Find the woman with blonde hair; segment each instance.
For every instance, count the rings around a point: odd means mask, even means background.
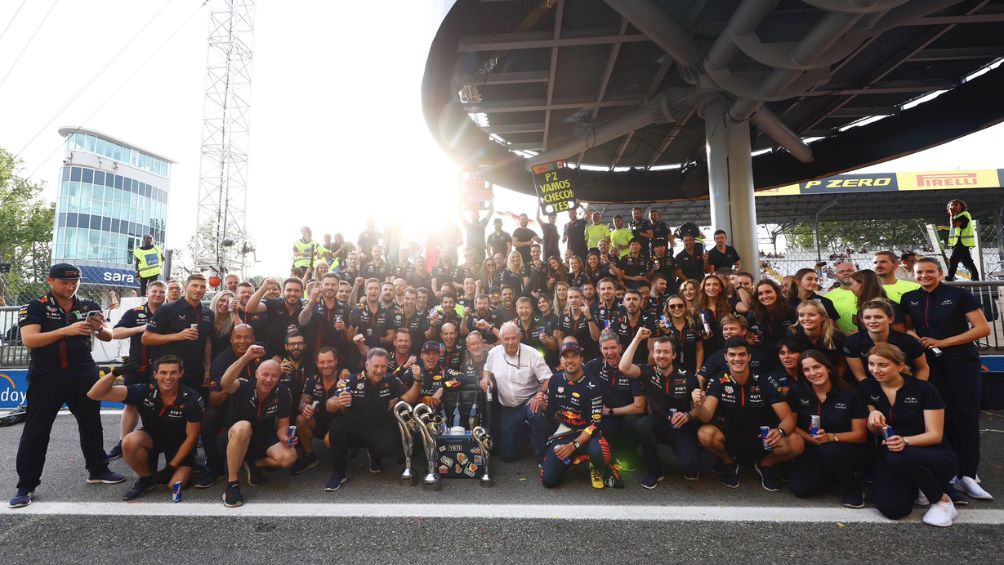
[[[514,249],[507,258],[506,265],[501,274],[501,285],[513,288],[515,296],[521,295],[527,282],[527,278],[522,256],[518,251]]]
[[[836,369],[840,377],[844,377],[847,370],[847,364],[843,352],[846,336],[836,328],[834,321],[828,316],[825,308],[819,301],[809,300],[799,304],[796,310],[797,320],[788,330],[789,334],[804,345],[805,350],[814,349],[822,352]]]
[[[236,302],[236,295],[229,291],[223,291],[216,294],[211,300],[210,309],[214,315],[214,325],[213,332],[210,337],[212,358],[216,357],[219,353],[230,348],[230,335],[235,324],[236,308],[231,305]],[[239,318],[236,323],[240,323]]]

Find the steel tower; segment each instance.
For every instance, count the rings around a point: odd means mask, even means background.
[[[253,24],[254,18],[254,0],[208,0],[210,5],[210,21],[208,39],[207,71],[201,144],[200,177],[193,265],[196,271],[221,274],[230,272],[242,274],[247,253],[254,247],[247,237],[245,217],[247,198],[247,185]]]

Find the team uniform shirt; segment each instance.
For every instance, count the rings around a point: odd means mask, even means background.
[[[770,385],[776,389],[780,398],[785,399],[789,399],[791,391],[794,386],[803,386],[797,375],[793,376],[789,375],[784,368],[780,368],[768,373],[765,377]]]
[[[701,335],[699,330],[687,321],[682,329],[677,329],[666,316],[661,316],[652,337],[667,337],[672,340],[676,357],[674,365],[694,373],[697,369],[697,344],[701,342]]]
[[[566,223],[563,229],[563,233],[567,241],[567,247],[573,250],[573,253],[580,258],[584,259],[588,250],[586,242],[586,221],[582,219],[576,219]]]
[[[254,380],[240,380],[238,389],[228,398],[228,411],[226,421],[227,428],[240,421],[247,421],[251,423],[253,434],[275,434],[278,420],[290,417],[291,396],[289,390],[285,385],[277,384],[265,399],[259,397]]]
[[[677,269],[681,270],[688,280],[692,279],[699,282],[703,279],[705,272],[704,256],[695,248],[695,252],[692,254],[685,249],[676,255],[674,259]]]
[[[390,272],[394,279],[399,278],[403,279],[407,281],[414,269],[410,262],[404,263],[399,263],[392,267]]]
[[[518,273],[511,271],[506,267],[500,274],[500,286],[508,286],[512,288],[515,296],[519,296],[523,291],[524,286],[523,277],[523,273]]]
[[[431,289],[432,285],[431,281],[432,281],[431,275],[423,270],[420,270],[416,268],[410,273],[406,279],[408,285],[417,289],[420,288],[424,288]]]
[[[546,412],[547,420],[552,420],[556,417],[559,423],[573,431],[594,430],[602,420],[603,400],[599,383],[588,374],[584,374],[581,378],[574,382],[569,381],[567,375],[563,372],[559,372],[548,382],[548,402]]]
[[[907,293],[922,288],[919,284],[910,280],[903,280],[897,279],[895,283],[882,285],[890,301],[891,301],[895,304],[901,304],[902,296]]]
[[[356,269],[349,269],[347,265],[345,267],[337,269],[335,272],[339,279],[348,283],[354,285],[356,279],[362,276],[361,272],[358,268]]]
[[[568,283],[569,287],[576,287],[581,288],[585,284],[591,281],[590,277],[583,271],[576,273],[568,272]]]
[[[397,377],[386,375],[380,382],[372,383],[366,377],[366,371],[348,377],[345,388],[352,394],[352,402],[346,412],[358,429],[371,429],[387,425],[394,425],[393,417],[389,411],[392,406],[391,401],[395,401],[409,390]]]
[[[497,345],[489,351],[484,368],[494,375],[499,401],[502,406],[513,408],[520,406],[536,394],[541,388],[540,384],[551,377],[552,373],[541,354],[533,348],[521,343],[515,357],[511,357],[505,353],[504,345]]]
[[[394,329],[406,329],[411,337],[411,353],[415,355],[419,353],[421,346],[425,339],[425,332],[429,329],[429,325],[427,316],[420,315],[417,310],[408,317],[403,310],[399,310],[392,315],[390,321],[390,327]]]
[[[769,317],[763,320],[757,319],[751,311],[746,316],[751,333],[759,330],[760,340],[757,348],[766,350],[777,349],[780,342],[787,333],[789,328],[796,323],[794,312],[791,316],[784,318],[775,318]]]
[[[668,243],[669,233],[670,235],[670,229],[664,221],[660,220],[653,223],[650,222],[652,226],[653,236],[651,243],[653,247],[660,243]]]
[[[561,258],[559,246],[559,235],[556,225],[549,223],[541,223],[543,246],[542,250],[545,258],[556,257]]]
[[[187,437],[186,427],[189,422],[202,422],[205,411],[204,402],[200,394],[190,387],[181,384],[174,402],[169,405],[165,404],[157,383],[127,385],[125,404],[135,406],[142,422],[142,429],[151,436],[155,445],[161,448],[175,449],[183,443]]]
[[[890,302],[890,305],[893,311],[893,324],[905,324],[906,316],[906,311],[900,303]],[[865,332],[868,330],[856,312],[852,319],[855,332]]]
[[[802,383],[797,386],[792,387],[787,399],[788,403],[796,414],[798,427],[808,432],[810,428],[810,416],[820,416],[820,428],[827,433],[842,433],[852,431],[852,419],[867,419],[867,407],[857,390],[840,390],[834,387],[827,395],[824,401],[820,403],[816,394],[808,383]]]
[[[243,310],[238,310],[236,313],[241,322],[252,327],[256,340],[264,342],[266,329],[268,325],[268,313],[249,313]]]
[[[846,336],[838,330],[834,331],[832,338],[833,347],[831,348],[825,346],[821,337],[814,340],[807,336],[803,327],[797,325],[789,328],[789,335],[791,336],[803,346],[804,350],[811,349],[815,349],[825,354],[833,365],[837,366],[844,353],[844,348],[846,341]]]
[[[657,318],[651,317],[643,313],[639,314],[638,320],[632,323],[627,313],[622,313],[614,318],[611,322],[608,329],[616,333],[622,348],[625,349],[631,343],[639,328],[644,327],[648,329],[654,334],[657,332]],[[633,362],[637,364],[646,362],[648,357],[648,349],[647,340],[643,340],[637,347],[634,357]]]
[[[749,367],[751,373],[765,375],[778,368],[779,362],[776,353],[767,353],[761,350],[755,348],[751,348],[750,353]],[[728,364],[725,358],[726,350],[721,349],[710,354],[706,354],[704,360],[703,364],[697,372],[698,375],[707,378],[719,373],[724,372],[728,370]]]
[[[347,328],[350,320],[351,310],[348,305],[335,300],[332,307],[328,308],[326,303],[322,298],[312,306],[311,319],[304,328],[306,334],[305,342],[308,346],[308,354],[313,356],[323,347],[344,348],[348,342],[346,330],[335,330],[335,324],[341,320]]]
[[[646,256],[642,255],[635,257],[629,254],[620,259],[617,263],[617,267],[621,270],[623,275],[630,276],[647,276],[652,269],[651,263]],[[624,283],[627,288],[637,288],[642,282],[625,278]]]
[[[676,271],[677,266],[674,257],[668,254],[661,256],[654,255],[651,257],[652,269],[654,269],[653,275],[659,274],[665,277],[667,284],[666,295],[670,295],[678,293],[679,289],[679,283]]]
[[[739,384],[727,371],[717,373],[711,377],[706,396],[720,399],[715,414],[716,423],[723,425],[725,429],[736,432],[752,441],[756,441],[760,426],[776,426],[778,419],[771,405],[783,401],[774,387],[766,379],[751,371],[745,384]]]
[[[571,313],[565,312],[560,316],[557,327],[566,336],[574,336],[582,349],[584,358],[591,359],[599,355],[599,350],[597,344],[592,338],[589,328],[589,324],[585,316],[580,313],[576,313],[578,317],[573,317]]]
[[[642,232],[653,230],[653,224],[647,219],[643,218],[639,220],[632,219],[629,225],[633,236],[639,240],[642,246],[642,253],[646,256],[649,252],[651,240],[642,234]]]
[[[633,404],[635,397],[644,395],[642,379],[625,377],[617,366],[609,366],[604,359],[594,359],[584,364],[583,368],[586,374],[591,377],[599,384],[604,404],[611,408],[623,407]]]
[[[473,306],[468,312],[465,322],[469,331],[478,330],[485,342],[493,346],[499,340],[492,331],[481,331],[477,326],[475,322],[478,320],[484,320],[494,327],[498,328],[500,323],[497,317],[496,313],[493,309],[486,312],[480,312],[473,309]]]
[[[265,304],[269,322],[264,337],[267,353],[271,356],[284,354],[285,338],[290,326],[300,329],[298,318],[303,306],[302,302],[297,302],[293,312],[289,313],[286,307],[284,298],[264,299],[261,303]]]
[[[484,257],[486,248],[485,231],[489,222],[490,215],[486,215],[483,220],[473,221],[463,221],[466,238],[466,245],[474,249],[480,257]]]
[[[667,299],[667,295],[657,296],[652,296],[651,294],[643,298],[642,310],[645,315],[657,320],[663,315],[662,313],[665,308],[665,302]]]
[[[641,374],[638,380],[643,383],[644,394],[646,398],[646,407],[649,414],[664,419],[669,418],[669,409],[673,408],[680,412],[689,412],[692,404],[692,392],[701,386],[693,372],[673,365],[668,374],[664,374],[655,366],[643,364],[639,366]]]
[[[204,362],[204,352],[207,341],[214,332],[214,315],[209,309],[199,304],[193,307],[182,297],[181,299],[162,305],[148,322],[147,331],[163,335],[177,334],[194,324],[198,325],[198,339],[194,341],[187,340],[169,343],[162,346],[153,347],[149,356],[153,360],[165,355],[176,355],[184,361],[184,370],[183,383],[201,390],[205,371]]]
[[[817,301],[821,303],[827,313],[828,317],[839,323],[841,316],[830,299],[813,292],[804,301]],[[792,310],[797,312],[798,305],[802,302],[797,295],[788,300]]]
[[[427,318],[429,327],[440,328],[447,323],[453,324],[457,329],[458,333],[460,331],[461,317],[457,312],[455,308],[446,311],[442,306],[436,306],[430,313]]]
[[[462,285],[466,278],[472,278],[476,281],[480,276],[480,266],[473,268],[471,268],[465,265],[459,265],[454,270],[452,281],[455,283]],[[462,297],[458,297],[458,304],[459,302]]]
[[[514,244],[514,248],[518,250],[522,256],[524,265],[528,265],[531,261],[530,245],[519,247],[515,247],[515,242],[518,240],[523,243],[527,243],[532,242],[537,235],[534,231],[528,228],[518,227],[513,231],[512,240]]]
[[[441,342],[440,345],[441,353],[441,363],[449,370],[459,371],[461,367],[466,351],[464,344],[458,342],[451,348],[447,348],[445,344]]]
[[[290,373],[284,372],[280,373],[279,383],[287,387],[289,391],[291,402],[291,414],[298,414],[299,401],[305,389],[305,385],[308,375],[315,374],[317,371],[313,363],[308,356],[304,354],[301,358],[299,365],[294,367]],[[287,356],[283,361],[292,361]]]
[[[875,344],[867,332],[858,332],[847,337],[844,344],[843,352],[846,357],[855,357],[861,360],[867,377],[874,378],[868,369],[868,352]],[[919,340],[905,333],[894,330],[890,330],[887,340],[888,343],[896,346],[903,352],[909,365],[915,371],[917,367],[914,363],[915,359],[925,354],[925,349]]]
[[[431,407],[431,398],[439,391],[444,389],[447,381],[452,381],[455,383],[457,375],[455,372],[448,372],[445,366],[441,363],[431,370],[427,368],[421,360],[418,360],[416,364],[420,369],[422,377],[419,393],[419,402],[423,402]],[[401,382],[407,387],[414,385],[414,377],[410,367],[403,375]]]
[[[340,394],[341,389],[338,385],[338,381],[337,374],[328,387],[325,383],[323,376],[319,373],[315,372],[306,379],[303,388],[303,394],[309,397],[307,404],[318,402],[318,404],[314,411],[314,420],[323,421],[328,419],[333,415],[327,412],[326,405],[327,400]],[[301,397],[295,397],[297,404]]]
[[[361,276],[367,279],[374,278],[383,283],[389,277],[391,270],[385,262],[381,260],[379,263],[376,261],[371,261],[361,267]]]
[[[915,330],[919,336],[937,339],[945,339],[968,331],[970,327],[966,314],[982,308],[973,294],[963,289],[940,284],[930,293],[922,289],[915,290],[903,295],[902,302],[911,318]],[[941,348],[944,355],[978,355],[975,343],[967,343],[960,345]]]
[[[376,312],[372,311],[368,304],[363,303],[351,310],[349,325],[353,327],[356,332],[364,336],[366,345],[371,348],[381,346],[381,340],[391,326],[392,318],[392,313],[387,312],[386,310],[378,305]]]
[[[135,375],[141,378],[148,378],[151,373],[151,362],[149,349],[141,343],[142,333],[129,337],[129,360],[136,363]],[[149,309],[149,304],[144,304],[138,307],[127,310],[113,327],[129,329],[147,325],[152,315]]]
[[[238,356],[231,348],[222,352],[212,360],[210,370],[210,377],[211,381],[209,389],[210,392],[222,392],[221,379],[228,368],[236,362]],[[238,378],[251,381],[254,381],[257,368],[260,364],[261,358],[257,359],[252,359],[243,370]]]
[[[604,278],[610,277],[612,278],[610,271],[610,263],[601,262],[595,271],[590,271],[587,265],[585,272],[584,271],[589,280],[594,286],[598,285],[599,281]]]
[[[591,316],[599,325],[601,330],[609,327],[614,320],[625,313],[623,305],[615,302],[609,306],[605,305],[600,301],[598,301],[590,307],[591,312]]]
[[[717,270],[723,268],[733,269],[740,260],[740,256],[734,247],[726,245],[724,251],[720,251],[717,246],[713,247],[707,252],[708,258],[708,262]]]
[[[886,424],[892,427],[895,435],[904,436],[914,436],[925,432],[924,410],[943,410],[946,406],[933,384],[905,375],[903,385],[896,393],[894,403],[890,403],[879,382],[873,379],[867,379],[861,382],[860,386],[865,395],[865,401],[879,411],[885,416]],[[945,439],[938,445],[945,445]]]
[[[508,246],[512,241],[512,237],[507,232],[503,231],[501,232],[493,232],[486,237],[487,244],[492,256],[498,254],[507,255]]]

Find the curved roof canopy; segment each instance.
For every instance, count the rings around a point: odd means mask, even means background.
[[[991,66],[1004,55],[1004,2],[968,0],[458,0],[445,18],[430,49],[422,88],[425,119],[434,137],[458,162],[492,163],[483,176],[497,185],[533,194],[528,165],[565,158],[576,167],[576,196],[591,202],[669,201],[707,196],[703,110],[711,101],[726,100],[732,120],[751,120],[754,177],[757,190],[845,172],[940,144],[1004,120],[1004,69]],[[941,95],[917,105],[918,100],[937,93]]]

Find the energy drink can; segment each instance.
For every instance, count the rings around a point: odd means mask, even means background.
[[[710,315],[706,312],[701,312],[700,315],[703,324],[703,328],[705,335],[710,335],[713,333],[710,321]]]
[[[883,439],[886,440],[896,435],[892,427],[890,426],[885,426],[882,431]]]
[[[940,357],[943,353],[941,349],[937,347],[929,347],[930,351],[936,356],[934,357]]]
[[[821,417],[818,415],[810,415],[809,435],[813,436],[817,435],[821,426]]]
[[[291,447],[295,445],[296,437],[297,425],[288,426],[286,444]]]
[[[673,408],[669,408],[668,413],[668,420],[669,420],[671,424],[673,419],[674,418],[678,411],[677,409]],[[674,424],[674,428],[677,427]]]
[[[765,451],[772,451],[772,447],[769,446],[767,439],[770,430],[770,426],[760,426],[759,431],[760,429],[760,437],[762,442],[762,446]]]
[[[176,503],[181,502],[182,498],[182,489],[183,485],[181,481],[179,481],[172,484],[172,500]]]

